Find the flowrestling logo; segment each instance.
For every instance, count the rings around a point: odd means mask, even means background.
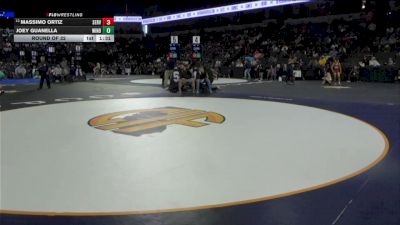
[[[135,136],[139,136],[145,134],[160,132],[164,131],[169,125],[181,125],[191,127],[201,127],[209,125],[211,123],[221,124],[225,121],[225,117],[217,113],[201,110],[171,107],[164,107],[160,108],[138,110],[134,110],[118,112],[102,115],[89,120],[88,124],[91,126],[101,130],[110,131],[117,133]]]

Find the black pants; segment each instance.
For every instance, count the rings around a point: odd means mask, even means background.
[[[48,75],[41,75],[40,84],[39,90],[40,89],[42,89],[44,81],[45,79],[46,81],[47,87],[50,88],[51,88],[50,83],[50,79]]]
[[[287,75],[286,78],[286,83],[290,82],[294,83],[295,79],[294,75]]]

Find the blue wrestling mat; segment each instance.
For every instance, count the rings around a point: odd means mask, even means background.
[[[0,85],[10,86],[23,85],[36,85],[38,84],[40,80],[38,79],[3,79],[5,80],[0,80]]]

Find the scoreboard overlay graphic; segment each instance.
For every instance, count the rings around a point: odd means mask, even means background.
[[[114,18],[16,18],[14,24],[15,31],[14,42],[114,42]]]

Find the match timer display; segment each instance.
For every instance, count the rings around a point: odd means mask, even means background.
[[[114,18],[33,18],[16,18],[14,25],[15,32],[14,37],[14,42],[114,42]]]

